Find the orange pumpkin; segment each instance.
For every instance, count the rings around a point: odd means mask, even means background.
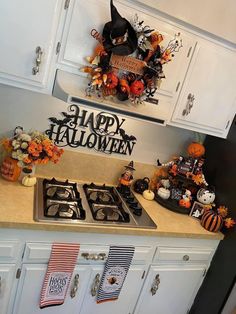
[[[209,231],[214,232],[218,232],[221,228],[223,225],[223,218],[217,213],[212,210],[207,210],[209,211],[205,211],[201,219],[201,225],[206,229]]]
[[[106,84],[105,84],[107,88],[111,89],[115,88],[118,84],[118,80],[119,81],[117,76],[113,73],[108,73],[107,75],[107,79]]]
[[[205,148],[201,143],[195,142],[193,142],[188,146],[187,151],[189,156],[194,158],[198,158],[204,155],[205,153]]]
[[[130,92],[136,96],[140,96],[143,92],[145,88],[143,83],[139,80],[135,81],[130,85]]]
[[[3,163],[1,167],[1,173],[3,178],[9,181],[17,181],[17,180],[19,177],[21,172],[21,168],[17,165],[18,161],[10,157],[6,157],[3,162]]]
[[[189,198],[187,198],[183,199],[185,198],[179,200],[179,206],[187,208],[190,208],[191,206],[191,200],[190,202]]]

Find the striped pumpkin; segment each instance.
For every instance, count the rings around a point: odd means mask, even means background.
[[[207,210],[203,215],[201,219],[201,225],[206,229],[209,231],[214,232],[216,232],[220,230],[223,224],[223,219],[220,215],[215,212],[211,210]]]

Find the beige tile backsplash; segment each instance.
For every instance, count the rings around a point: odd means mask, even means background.
[[[67,178],[71,180],[79,180],[87,182],[105,183],[108,184],[116,185],[118,179],[120,175],[124,170],[124,166],[128,164],[128,162],[124,160],[109,157],[105,156],[100,156],[83,153],[74,152],[72,151],[66,150],[58,164],[54,164],[50,163],[46,165],[37,166],[36,171],[36,175],[43,177],[54,177],[60,179]],[[134,162],[134,166],[136,170],[134,173],[134,178],[136,179],[146,177],[152,177],[153,174],[156,168],[154,165],[146,164],[138,162]]]

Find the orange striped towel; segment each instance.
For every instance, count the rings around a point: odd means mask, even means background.
[[[54,243],[52,246],[51,256],[49,261],[47,271],[44,280],[43,286],[41,291],[40,304],[40,308],[51,306],[60,305],[64,303],[65,298],[75,266],[80,248],[80,244],[60,243]]]

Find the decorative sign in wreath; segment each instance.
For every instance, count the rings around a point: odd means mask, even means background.
[[[95,29],[91,29],[91,34],[99,43],[95,48],[93,56],[86,58],[90,65],[82,68],[81,70],[90,75],[90,82],[86,90],[87,96],[96,95],[103,98],[111,95],[122,101],[129,100],[133,103],[138,104],[147,101],[155,103],[154,95],[161,83],[161,79],[165,78],[163,70],[163,65],[170,62],[175,53],[179,51],[182,46],[182,40],[178,32],[165,48],[160,45],[164,38],[161,33],[140,21],[136,13],[131,23],[120,15],[116,8],[110,0],[111,12],[111,21],[105,24],[103,30],[102,35]]]

